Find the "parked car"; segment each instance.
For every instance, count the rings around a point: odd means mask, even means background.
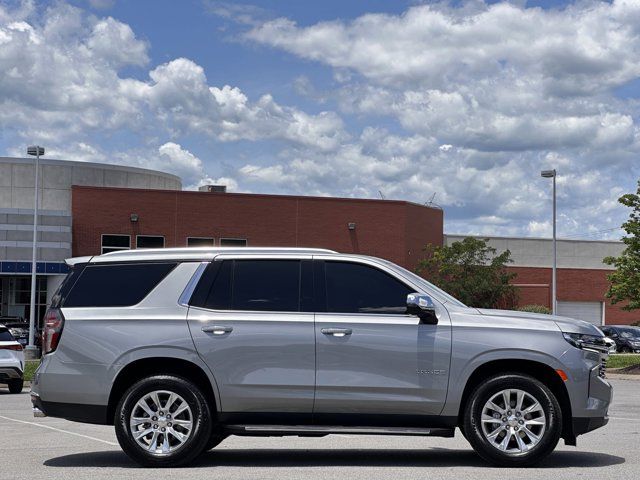
[[[575,446],[577,436],[605,425],[613,388],[603,376],[608,350],[601,331],[587,322],[549,315],[470,308],[410,271],[382,259],[316,249],[245,248],[132,250],[68,260],[72,270],[55,295],[44,321],[43,358],[32,385],[33,415],[59,417],[82,422],[115,425],[116,436],[124,452],[143,466],[183,466],[230,435],[271,436],[321,436],[337,433],[452,437],[457,427],[483,459],[495,464],[514,467],[534,464],[553,451],[560,438]]]
[[[9,329],[15,340],[22,344],[24,346],[28,344],[29,330],[29,322],[21,317],[0,317],[0,323]]]
[[[640,328],[636,327],[612,325],[600,327],[604,334],[612,339],[616,344],[618,353],[640,353]]]
[[[0,325],[0,384],[7,384],[11,393],[20,393],[23,388],[24,354],[22,345],[15,340],[8,328],[4,325]]]

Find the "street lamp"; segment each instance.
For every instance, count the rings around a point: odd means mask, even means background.
[[[556,298],[557,286],[557,256],[556,233],[556,179],[557,173],[555,169],[551,170],[545,170],[541,171],[541,176],[544,178],[553,178],[553,256],[552,279],[552,313],[557,315],[557,302]]]
[[[27,154],[36,157],[35,170],[34,212],[33,221],[32,261],[31,278],[30,306],[29,335],[28,345],[25,352],[29,358],[36,358],[35,336],[36,302],[36,281],[37,277],[36,273],[37,263],[37,224],[38,208],[39,186],[39,157],[45,153],[45,148],[36,145],[27,147]]]

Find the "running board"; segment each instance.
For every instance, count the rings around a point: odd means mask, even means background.
[[[454,437],[455,428],[421,428],[389,427],[385,428],[377,427],[324,426],[256,425],[228,425],[224,427],[230,434],[245,436],[322,436],[332,434],[376,435],[428,436],[439,437]]]

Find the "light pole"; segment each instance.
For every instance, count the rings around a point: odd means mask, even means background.
[[[541,171],[541,176],[545,178],[553,178],[553,253],[552,282],[552,297],[551,301],[552,305],[552,312],[555,316],[557,313],[557,302],[556,298],[557,286],[557,256],[556,233],[556,179],[557,173],[555,169],[551,170],[545,170]]]
[[[36,145],[27,147],[27,154],[36,157],[35,170],[34,208],[33,225],[32,258],[31,281],[30,304],[29,335],[28,345],[25,354],[30,358],[37,358],[35,343],[36,301],[36,283],[37,276],[36,272],[37,264],[37,224],[38,208],[39,186],[39,157],[45,153],[44,148]]]

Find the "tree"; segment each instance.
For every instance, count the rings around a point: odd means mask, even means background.
[[[460,241],[454,242],[448,246],[439,246],[430,244],[425,247],[426,258],[418,263],[417,272],[439,287],[470,306],[484,308],[494,308],[499,307],[512,308],[517,300],[517,289],[509,283],[517,274],[507,272],[507,264],[512,262],[509,249],[497,256],[497,250],[487,244],[488,239],[479,239],[471,237],[467,237]]]
[[[626,233],[622,240],[625,245],[625,249],[619,257],[606,257],[603,262],[614,267],[615,271],[607,276],[610,283],[606,296],[611,299],[612,304],[627,302],[622,306],[622,310],[634,310],[640,308],[640,181],[638,181],[638,187],[635,194],[631,193],[621,196],[618,201],[623,205],[632,209],[629,219],[622,226]]]

